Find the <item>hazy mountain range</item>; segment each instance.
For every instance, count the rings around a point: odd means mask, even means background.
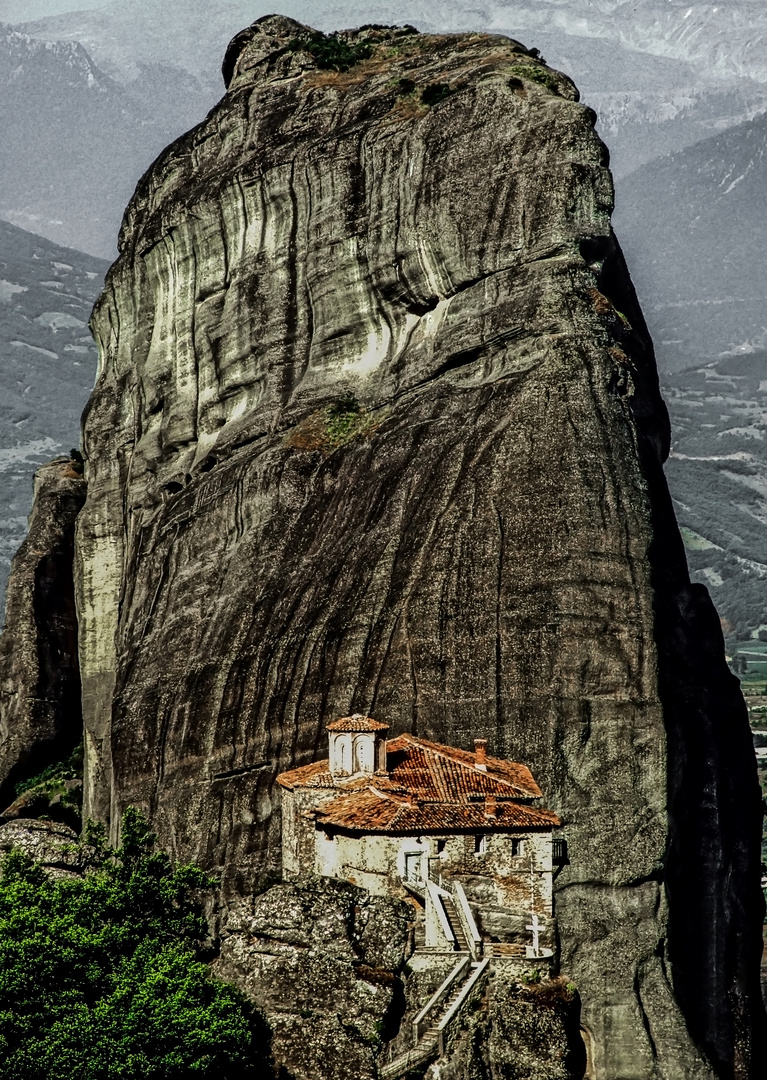
[[[116,233],[122,211],[143,171],[166,144],[204,115],[209,102],[192,78],[181,69],[148,67],[131,85],[118,82],[103,71],[82,45],[75,42],[44,42],[6,27],[0,27],[0,139],[4,148],[0,160],[0,217],[59,242],[108,257],[114,257]]]
[[[115,224],[139,175],[170,139],[201,119],[221,94],[220,64],[226,44],[236,31],[274,6],[259,2],[165,4],[160,18],[156,4],[137,0],[20,23],[4,35],[0,83],[9,108],[2,110],[11,135],[0,197],[0,216],[54,239],[110,258],[114,253]],[[391,0],[384,3],[287,2],[280,4],[281,11],[325,29],[368,21],[411,22],[431,30],[485,29],[512,34],[541,49],[550,64],[566,69],[601,116],[601,130],[611,148],[616,176],[623,176],[649,160],[754,117],[767,108],[767,49],[763,47],[767,17],[758,4],[748,2],[722,7],[676,3],[567,2],[451,4]],[[56,191],[46,193],[34,165],[43,155],[57,175]]]
[[[423,0],[361,2],[281,2],[280,11],[323,29],[373,22],[410,22],[425,30],[486,30],[508,34],[540,49],[550,64],[569,73],[599,116],[599,130],[610,148],[616,183],[615,224],[656,343],[660,368],[667,374],[677,447],[689,437],[688,413],[701,409],[699,393],[706,365],[720,376],[723,361],[744,403],[762,365],[767,375],[767,319],[764,314],[765,144],[767,137],[767,7],[753,0],[718,5],[667,0],[550,0],[437,4]],[[20,22],[21,5],[0,2],[0,17],[14,24],[0,27],[0,217],[56,242],[112,259],[121,213],[141,173],[168,142],[202,118],[223,92],[219,69],[226,43],[237,30],[274,7],[260,2],[165,3],[125,0],[102,7]],[[93,353],[76,370],[59,369],[70,393],[51,400],[32,394],[35,429],[58,445],[77,441],[76,415],[85,400],[93,373]],[[669,477],[679,493],[679,519],[695,532],[694,509],[715,488],[722,495],[721,472],[683,466],[674,458]],[[15,521],[11,533],[1,524],[0,577],[28,506],[29,472],[20,469],[5,480],[3,521]],[[696,455],[718,459],[726,420],[716,421],[707,395],[708,426],[696,433]],[[1,370],[17,372],[4,322],[33,295],[14,293],[11,302],[0,302]],[[10,283],[22,276],[18,233],[2,230],[0,241]],[[728,452],[750,454],[762,436],[759,416],[746,436],[737,424],[727,436]],[[0,411],[0,453],[13,452],[28,439]],[[72,273],[102,274],[105,262],[69,252]],[[99,279],[79,276],[80,318],[98,291]],[[60,337],[36,346],[62,356],[64,338]],[[743,549],[740,574],[762,559]],[[745,383],[732,372],[743,359]],[[760,622],[750,601],[748,625]],[[44,242],[31,236],[28,252]],[[750,500],[763,497],[752,484]]]
[[[9,562],[25,534],[34,467],[79,444],[78,424],[83,405],[93,385],[97,355],[87,324],[94,297],[99,292],[108,263],[57,245],[0,220],[0,574],[3,590]]]
[[[697,578],[707,585],[722,616],[742,635],[766,622],[767,561],[767,353],[759,351],[743,357],[732,357],[666,377],[664,391],[674,426],[673,450],[666,469],[688,552],[688,560]]]

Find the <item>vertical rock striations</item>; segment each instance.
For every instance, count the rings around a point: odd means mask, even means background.
[[[707,596],[691,588],[662,473],[669,433],[649,340],[610,222],[612,188],[605,152],[571,83],[506,38],[369,29],[305,48],[309,30],[275,15],[238,34],[225,59],[228,94],[204,122],[163,154],[140,184],[123,221],[121,251],[93,317],[102,366],[84,425],[89,498],[78,522],[78,596],[86,739],[86,806],[116,828],[127,803],[146,808],[169,849],[222,871],[226,895],[246,894],[280,855],[276,772],[319,753],[327,719],[359,710],[421,735],[464,746],[484,735],[495,753],[527,761],[565,824],[571,862],[556,881],[563,968],[579,987],[595,1076],[623,1080],[755,1076],[761,899],[758,879],[760,800],[744,711]],[[340,72],[319,67],[327,47]]]
[[[86,488],[80,463],[61,457],[37,470],[29,533],[13,561],[6,597],[6,629],[0,637],[0,811],[13,801],[15,783],[36,774],[47,765],[68,755],[82,739],[82,718],[73,571],[75,520],[85,501]]]

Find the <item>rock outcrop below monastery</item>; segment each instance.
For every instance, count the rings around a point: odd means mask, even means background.
[[[528,763],[564,825],[571,860],[555,881],[562,970],[579,988],[593,1076],[610,1080],[760,1076],[758,968],[762,911],[759,877],[760,798],[742,698],[725,664],[717,617],[703,588],[691,586],[662,471],[670,436],[650,342],[611,223],[612,189],[606,154],[573,85],[512,40],[484,35],[422,36],[407,28],[353,32],[331,43],[348,70],[321,69],[307,29],[275,15],[238,34],[225,59],[226,95],[203,123],[167,150],[142,180],[125,215],[120,250],[92,319],[102,363],[83,429],[88,496],[77,525],[77,589],[86,744],[85,811],[110,822],[113,834],[128,803],[146,809],[168,850],[221,873],[225,898],[234,903],[280,862],[277,772],[324,755],[324,723],[357,710],[435,741],[466,747],[485,736],[494,754]]]
[[[405,1009],[405,994],[401,975],[411,948],[413,908],[404,902],[375,896],[346,883],[321,878],[288,885],[277,885],[258,896],[239,900],[230,910],[222,927],[220,956],[213,965],[216,975],[241,987],[264,1017],[271,1034],[270,1049],[276,1072],[296,1080],[375,1080],[382,1044],[392,1036]]]

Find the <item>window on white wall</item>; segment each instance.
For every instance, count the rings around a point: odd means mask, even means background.
[[[524,852],[524,841],[519,838],[512,838],[511,843],[511,852],[512,856],[521,856]]]
[[[474,837],[474,855],[479,856],[484,855],[486,851],[486,834],[476,834]]]

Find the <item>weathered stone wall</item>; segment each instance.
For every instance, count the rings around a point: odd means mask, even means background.
[[[358,710],[420,735],[461,746],[485,735],[494,754],[527,762],[567,828],[572,864],[558,877],[556,901],[564,966],[580,987],[598,1075],[611,1080],[693,1077],[758,1075],[752,1040],[762,1018],[758,992],[760,798],[743,706],[706,596],[691,587],[662,472],[669,434],[649,340],[610,222],[612,187],[605,152],[571,83],[504,38],[365,31],[373,56],[342,75],[319,70],[307,53],[286,48],[303,28],[274,16],[240,34],[227,59],[229,93],[206,121],[168,150],[143,179],[126,213],[120,251],[93,319],[102,365],[84,425],[89,499],[78,523],[78,595],[86,738],[86,806],[116,829],[127,803],[146,808],[168,849],[221,871],[226,896],[244,895],[280,855],[275,773],[320,755],[326,720]]]
[[[474,854],[474,835],[447,839],[441,862],[442,873],[448,878],[457,877],[463,885],[470,902],[484,909],[503,908],[516,912],[534,912],[541,916],[550,916],[552,908],[552,836],[550,832],[533,832],[516,836],[524,845],[519,855],[512,855],[512,834],[486,833],[483,854]]]
[[[282,873],[285,878],[297,878],[309,873],[317,872],[316,861],[316,830],[314,818],[310,812],[323,802],[333,798],[336,794],[334,790],[299,790],[290,791],[283,789],[280,793],[280,816],[282,836]]]
[[[349,836],[342,833],[325,833],[321,831],[318,836],[316,845],[315,872],[352,881],[359,886],[381,895],[404,894],[401,883],[404,860],[403,850],[413,849],[416,845],[407,838],[384,835]]]

